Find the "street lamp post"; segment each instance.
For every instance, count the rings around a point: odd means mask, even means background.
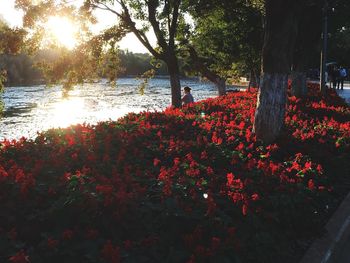
[[[320,85],[321,93],[325,94],[326,92],[326,70],[327,50],[327,45],[328,25],[328,1],[326,0],[324,1],[323,14],[323,19],[322,42],[321,60],[320,71]]]

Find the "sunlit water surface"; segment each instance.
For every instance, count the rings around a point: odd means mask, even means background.
[[[121,117],[130,112],[150,111],[161,110],[169,106],[171,102],[170,84],[168,79],[151,79],[144,95],[140,95],[139,86],[140,81],[132,78],[122,78],[117,81],[117,86],[113,87],[106,83],[86,84],[82,86],[76,86],[73,90],[69,91],[68,97],[64,98],[62,95],[62,90],[61,86],[47,87],[43,86],[17,87],[6,88],[3,97],[5,108],[4,116],[0,121],[0,140],[6,139],[18,139],[23,136],[29,138],[34,138],[38,131],[43,131],[50,128],[63,127],[79,123],[87,123],[94,124],[100,121],[111,120],[116,120]],[[181,80],[181,86],[187,85],[191,87],[193,95],[196,101],[217,96],[217,91],[214,85],[205,82],[201,82],[194,80]]]

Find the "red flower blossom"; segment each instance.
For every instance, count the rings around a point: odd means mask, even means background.
[[[251,199],[252,201],[256,201],[259,200],[259,195],[256,193],[255,193],[251,195]]]
[[[158,166],[158,165],[161,161],[157,158],[154,158],[153,164],[154,166]]]
[[[30,262],[29,260],[29,256],[25,254],[26,253],[22,250],[18,252],[14,255],[9,258],[9,262],[10,261],[13,263],[26,263]]]
[[[234,177],[233,173],[228,173],[227,176],[227,185],[230,186],[233,184]]]
[[[248,210],[248,206],[245,204],[243,204],[242,209],[242,213],[245,217],[247,214]]]
[[[310,190],[314,190],[315,189],[315,185],[313,180],[311,179],[309,179],[308,183],[308,187]]]

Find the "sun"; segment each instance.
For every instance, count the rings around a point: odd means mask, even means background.
[[[45,26],[45,30],[49,38],[59,45],[66,47],[70,49],[74,48],[77,44],[77,36],[78,30],[74,23],[69,19],[65,17],[53,16],[51,16],[48,20]]]

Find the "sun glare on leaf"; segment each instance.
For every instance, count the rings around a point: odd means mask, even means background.
[[[50,17],[46,24],[45,29],[49,38],[58,44],[66,47],[70,49],[74,48],[77,44],[77,40],[76,36],[78,31],[74,23],[67,18],[63,17],[54,16]]]

